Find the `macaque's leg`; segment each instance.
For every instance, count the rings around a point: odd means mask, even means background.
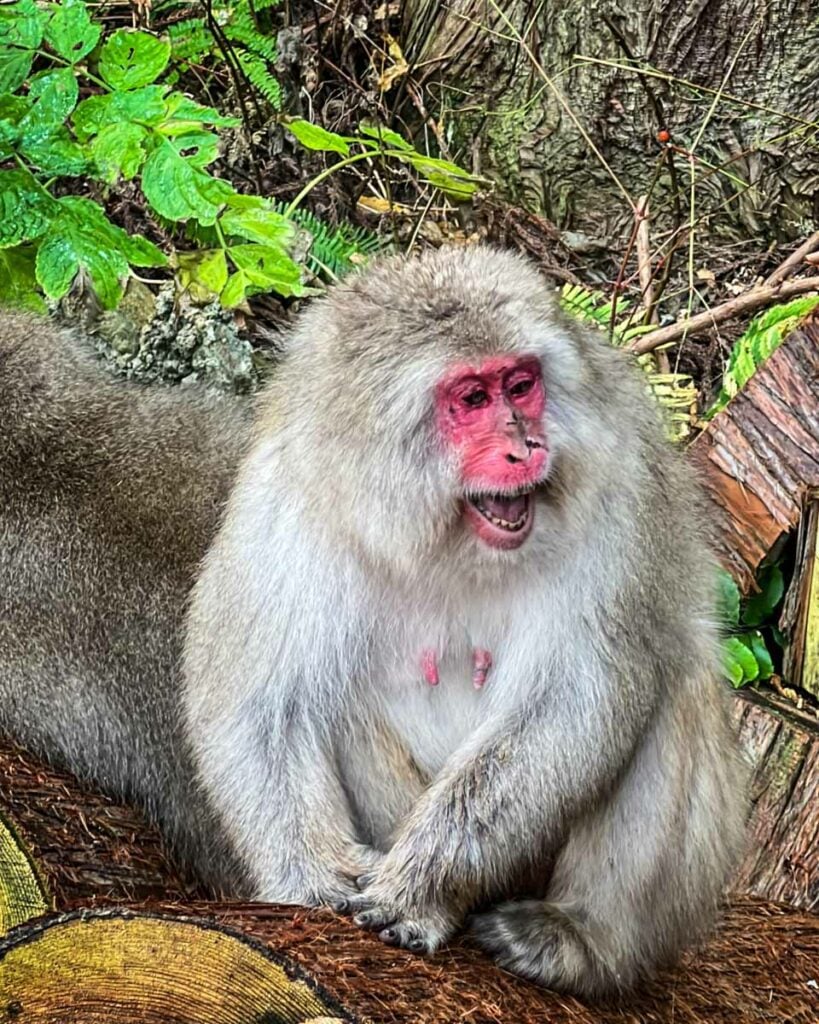
[[[742,786],[742,771],[721,749],[690,732],[687,745],[674,744],[667,728],[672,715],[665,715],[645,741],[616,793],[574,826],[556,864],[545,900],[509,901],[470,919],[473,936],[507,968],[551,988],[594,996],[629,987],[697,937],[712,923],[722,886],[736,851],[736,838],[743,828],[738,803],[731,798]]]
[[[220,745],[198,748],[199,768],[236,848],[247,866],[255,899],[306,905],[336,904],[348,900],[358,892],[354,879],[375,869],[382,855],[360,842],[328,740],[308,726],[309,708],[303,706],[290,714],[287,722],[275,722],[251,709],[220,724]]]

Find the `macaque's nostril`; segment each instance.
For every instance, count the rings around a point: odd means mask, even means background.
[[[514,464],[523,461],[522,459],[517,457],[510,453],[511,454],[507,454],[506,459],[509,463]]]
[[[541,448],[543,447],[542,443],[532,438],[526,438],[525,442],[527,447],[530,451],[533,449]]]

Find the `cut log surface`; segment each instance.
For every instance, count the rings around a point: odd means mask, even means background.
[[[62,911],[115,906],[156,914],[204,918],[238,930],[299,965],[357,1019],[375,1024],[507,1024],[775,1024],[815,1024],[819,1015],[819,917],[786,906],[745,897],[733,899],[718,935],[702,950],[688,955],[680,968],[664,973],[639,994],[607,1006],[591,1006],[541,989],[494,966],[481,952],[459,939],[429,959],[390,948],[330,912],[260,904],[216,903],[194,898],[168,864],[154,830],[141,824],[136,814],[101,797],[87,794],[71,777],[41,765],[19,751],[0,747],[0,800],[20,823]],[[19,965],[11,972],[4,964],[17,963],[20,936],[45,938],[51,918],[16,929],[6,941],[5,959],[0,960],[0,1024],[86,1024],[144,1020],[127,1014],[101,1016],[75,1009],[75,993],[90,983],[85,969],[63,975],[66,988],[58,1012],[46,1002],[48,981],[35,982],[37,970],[26,975],[32,995],[17,987],[9,989],[9,978],[20,981]],[[71,944],[64,951],[55,946],[43,964],[51,971],[80,954]],[[169,959],[157,952],[153,978],[146,977],[145,988],[152,992]],[[244,1016],[211,1018],[271,1024],[278,1018],[249,1011]],[[231,973],[212,965],[214,987],[231,985]],[[192,1014],[149,1019],[192,1022],[203,1019]]]
[[[21,922],[46,912],[52,905],[51,898],[37,868],[34,860],[15,826],[0,810],[0,936]]]
[[[749,825],[748,851],[734,884],[735,891],[788,902],[808,910],[819,909],[819,732],[815,720],[799,715],[783,701],[777,704],[749,693],[737,696],[735,713],[744,747],[754,767],[751,795],[753,808]]]
[[[724,564],[745,591],[752,589],[755,571],[781,534],[798,526],[808,494],[819,487],[819,314],[813,313],[792,333],[688,449],[689,456],[717,508],[719,534],[715,539]]]
[[[128,912],[98,911],[51,916],[17,928],[0,941],[0,1021],[28,1022],[162,1024],[240,1024],[247,1021],[268,1024],[301,1024],[318,1020],[343,1024],[354,1019],[317,987],[308,975],[277,959],[267,946],[211,921]]]

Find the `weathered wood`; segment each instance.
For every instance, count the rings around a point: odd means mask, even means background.
[[[19,927],[0,940],[0,1022],[71,1024],[108,1021],[132,1024],[236,1024],[243,1021],[270,1024],[344,1024],[354,1019],[290,961],[282,961],[266,946],[213,921],[117,910],[56,914]]]
[[[740,1022],[815,1024],[818,996],[808,985],[819,962],[819,917],[790,908],[743,897],[733,899],[720,932],[702,951],[688,955],[679,969],[665,972],[638,994],[599,1008],[542,990],[493,966],[485,956],[460,938],[430,959],[387,947],[331,912],[261,904],[215,903],[190,898],[163,856],[153,829],[141,826],[135,813],[84,791],[71,777],[41,765],[28,755],[0,746],[0,796],[24,825],[29,844],[42,865],[64,911],[86,906],[125,905],[134,892],[153,893],[138,906],[142,911],[209,917],[259,939],[268,947],[299,964],[341,1003],[362,1020],[384,1024],[509,1024],[637,1024],[736,1024]],[[47,1013],[11,1016],[3,996],[4,971],[0,960],[0,1024],[77,1024],[113,1018],[98,1015],[79,1017]],[[40,979],[30,963],[28,978],[41,1008],[50,979]],[[211,966],[211,985],[231,987],[231,975]],[[181,1013],[162,1017],[162,1024],[200,1020]],[[176,971],[174,960],[160,954],[154,961],[156,973],[169,962]],[[275,1021],[276,1017],[245,1015],[234,1020]],[[74,872],[65,870],[63,849],[68,849]],[[156,975],[146,979],[144,988],[155,991]],[[52,954],[49,969],[62,962]],[[167,879],[167,895],[161,895],[163,877]],[[121,950],[124,939],[120,934],[114,946]],[[22,998],[14,996],[24,1010],[28,997]],[[80,953],[69,944],[75,962]]]
[[[798,715],[783,702],[779,707],[750,693],[737,695],[735,714],[744,748],[754,768],[751,790],[752,810],[749,824],[747,853],[734,882],[734,890],[783,901],[811,910],[819,908],[819,727],[814,719]]]
[[[28,849],[11,821],[3,815],[0,808],[0,935],[20,923],[49,910],[53,904],[44,882]]]
[[[779,626],[789,638],[783,654],[783,675],[790,685],[799,687],[819,699],[819,564],[816,557],[819,534],[819,499],[810,503],[798,530],[793,576],[785,600]]]
[[[746,592],[752,589],[755,571],[780,536],[798,526],[808,497],[819,485],[819,314],[812,314],[794,331],[688,449],[689,459],[698,469],[703,483],[716,508],[718,535],[714,538],[724,564]]]

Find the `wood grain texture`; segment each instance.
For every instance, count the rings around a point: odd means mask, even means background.
[[[0,936],[18,924],[48,911],[53,905],[53,901],[30,853],[18,830],[10,819],[4,815],[0,808]]]
[[[116,910],[54,915],[17,928],[0,941],[0,1021],[4,1024],[85,1024],[117,1022],[132,1024],[244,1024],[251,1021],[267,1024],[301,1024],[318,1019],[344,1024],[354,1019],[315,985],[309,976],[276,957],[268,947],[213,921]]]
[[[752,590],[755,571],[780,535],[798,526],[809,496],[819,487],[819,315],[812,314],[793,332],[689,448],[688,454],[716,508],[717,526],[716,544],[723,562],[745,592]]]
[[[735,891],[787,902],[811,911],[819,909],[819,726],[806,716],[798,717],[783,703],[779,708],[749,693],[736,696],[735,715],[744,747],[754,767],[751,791],[752,809],[748,832],[747,853],[734,884]]]

